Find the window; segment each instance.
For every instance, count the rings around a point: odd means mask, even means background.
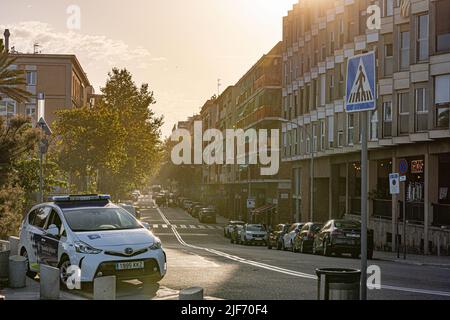
[[[334,75],[332,74],[330,74],[329,92],[328,98],[329,96],[329,101],[333,101],[334,97]]]
[[[409,46],[410,40],[410,35],[409,31],[404,31],[400,33],[400,69],[408,69],[409,65],[409,54],[410,44]]]
[[[25,106],[26,116],[32,117],[35,116],[36,112],[36,104],[26,104]]]
[[[306,140],[306,153],[309,154],[311,153],[311,141],[309,137],[309,135]]]
[[[347,144],[349,145],[353,145],[354,143],[354,128],[355,122],[354,118],[355,118],[354,114],[348,114],[347,117]]]
[[[36,86],[37,80],[37,72],[35,71],[27,71],[26,73],[26,77],[27,85],[30,86]]]
[[[393,45],[392,43],[388,43],[386,44],[385,45],[385,57],[392,57],[393,55]]]
[[[320,150],[324,150],[325,148],[325,122],[326,121],[322,120],[320,122]]]
[[[442,127],[449,128],[449,120],[450,98],[450,73],[445,75],[435,76],[435,94],[436,116],[436,127]]]
[[[41,208],[37,210],[36,215],[33,222],[33,225],[38,228],[44,228],[46,221],[50,211],[49,208]]]
[[[419,88],[415,90],[415,100],[416,122],[416,131],[426,131],[428,128],[428,112],[427,101],[426,88]]]
[[[372,110],[370,114],[370,140],[373,141],[377,141],[378,139],[378,110]]]
[[[384,15],[385,17],[394,15],[393,14],[394,0],[384,0]]]
[[[335,47],[335,40],[334,31],[331,31],[330,34],[330,55],[331,57],[334,53]]]
[[[420,61],[427,60],[428,58],[428,15],[421,15],[417,17],[417,42],[416,46],[417,50],[417,60]]]
[[[391,137],[392,135],[392,102],[390,101],[385,101],[387,102],[383,102],[383,136],[386,137]]]
[[[317,152],[318,150],[318,142],[317,129],[317,125],[314,125],[312,126],[313,130],[313,134],[312,132],[313,138],[313,152]]]
[[[299,153],[302,153],[304,149],[303,150],[304,146],[303,148],[304,140],[304,128],[299,128],[300,138]]]
[[[408,92],[404,92],[402,93],[398,93],[397,98],[398,113],[399,115],[398,120],[399,130],[399,134],[408,134],[409,132],[409,94]]]
[[[329,148],[331,148],[333,147],[334,137],[334,116],[329,116],[327,117],[328,127],[328,140]]]
[[[339,130],[338,133],[338,147],[343,147],[344,139],[344,132],[341,130]]]
[[[0,116],[4,116],[7,118],[14,116],[16,113],[16,102],[14,101],[0,101]]]
[[[436,25],[436,51],[450,51],[450,21],[449,17],[450,7],[450,1],[446,0],[441,0],[436,2],[436,19],[435,17]]]
[[[282,133],[283,147],[283,156],[286,156],[287,150],[286,132],[284,132]]]
[[[393,48],[393,38],[392,34],[385,34],[384,36],[383,34],[384,48],[384,58],[385,56],[384,63],[384,76],[388,76],[392,75],[394,67]]]

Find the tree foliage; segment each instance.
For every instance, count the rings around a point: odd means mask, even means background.
[[[12,68],[17,58],[11,56],[5,49],[4,45],[2,40],[0,38],[0,93],[20,103],[27,102],[31,94],[27,91],[17,86],[26,85],[26,82],[24,70]],[[0,100],[2,98],[0,94]]]
[[[103,97],[99,103],[91,108],[84,108],[59,111],[55,130],[59,138],[58,143],[58,162],[62,168],[82,181],[85,176],[95,177],[96,184],[95,188],[98,192],[109,193],[116,197],[122,197],[133,189],[142,187],[154,171],[160,158],[160,128],[162,124],[162,118],[156,117],[150,107],[155,102],[153,93],[145,83],[139,89],[132,79],[132,75],[126,70],[113,69],[108,78],[105,86],[101,90]],[[86,184],[82,183],[78,185],[79,191],[86,191]]]

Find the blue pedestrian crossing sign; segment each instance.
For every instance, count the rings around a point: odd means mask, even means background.
[[[376,110],[376,78],[375,55],[374,51],[368,53],[354,56],[349,58],[347,64],[347,72],[346,91],[345,106],[346,112],[356,112],[372,110]]]

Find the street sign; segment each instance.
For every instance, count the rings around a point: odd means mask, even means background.
[[[347,113],[356,112],[367,111],[376,109],[376,76],[375,53],[373,52],[363,54],[354,56],[349,58],[347,62],[347,77],[346,88],[345,109]]]
[[[400,180],[399,178],[400,182],[406,182],[407,178],[406,176],[400,176]]]
[[[400,194],[400,187],[399,174],[397,173],[393,173],[389,175],[390,187],[390,194],[392,195],[396,194]]]
[[[254,199],[247,199],[247,209],[255,209],[256,205],[256,200]]]
[[[405,159],[403,159],[399,161],[399,171],[400,175],[405,175],[408,171],[408,161]]]

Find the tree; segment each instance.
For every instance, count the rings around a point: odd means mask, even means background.
[[[31,94],[27,91],[20,88],[18,86],[27,84],[24,75],[24,71],[20,69],[16,69],[12,67],[17,59],[10,56],[6,50],[1,39],[0,40],[0,93],[3,94],[19,103],[27,102]],[[0,94],[0,96],[0,101],[2,98]]]
[[[58,162],[61,167],[79,180],[78,189],[87,191],[87,182],[83,181],[83,177],[93,177],[96,183],[93,188],[99,192],[112,194],[115,198],[125,197],[131,190],[142,188],[147,182],[149,177],[155,170],[160,158],[160,128],[162,124],[162,118],[156,117],[149,107],[155,103],[153,92],[149,90],[148,84],[143,84],[139,89],[135,84],[130,73],[126,70],[113,69],[108,78],[105,86],[101,90],[104,97],[94,107],[59,111],[56,123],[55,132],[59,137],[57,144],[58,148]]]

